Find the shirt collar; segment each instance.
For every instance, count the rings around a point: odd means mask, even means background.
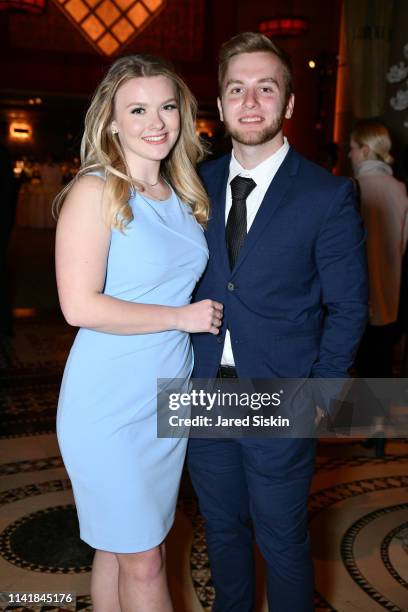
[[[245,177],[252,178],[258,186],[268,185],[282,162],[288,151],[290,146],[286,137],[284,137],[283,145],[269,157],[255,167],[249,170],[242,167],[236,158],[232,150],[229,173],[229,183],[238,175]]]

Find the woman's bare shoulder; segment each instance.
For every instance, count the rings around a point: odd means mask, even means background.
[[[74,210],[77,212],[82,211],[85,215],[92,211],[99,210],[101,207],[105,182],[103,178],[97,175],[86,174],[75,179],[65,199],[61,211],[61,215],[66,214],[70,211]]]

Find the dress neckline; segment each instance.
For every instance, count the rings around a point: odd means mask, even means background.
[[[144,193],[137,190],[135,192],[140,195],[141,198],[148,202],[151,202],[159,204],[166,204],[170,202],[174,195],[174,191],[172,187],[169,182],[165,179],[163,179],[169,188],[170,190],[170,194],[167,198],[163,200],[159,199],[156,199],[150,196],[144,194]]]
[[[149,202],[152,202],[160,205],[164,205],[170,202],[173,198],[173,190],[170,188],[171,189],[170,194],[166,199],[162,200],[156,199],[150,196],[146,195],[142,192],[138,191],[136,193],[143,199]]]

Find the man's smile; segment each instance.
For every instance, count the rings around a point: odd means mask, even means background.
[[[249,124],[259,123],[263,122],[263,118],[259,116],[246,116],[239,118],[239,120],[240,123]]]

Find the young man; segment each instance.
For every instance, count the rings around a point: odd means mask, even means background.
[[[212,298],[224,304],[224,321],[220,335],[198,334],[193,337],[196,364],[194,375],[199,378],[220,377],[262,378],[345,378],[366,323],[367,294],[364,234],[355,206],[351,181],[335,177],[299,155],[283,137],[282,124],[292,116],[294,105],[291,68],[286,55],[262,34],[242,33],[224,44],[220,52],[218,105],[220,116],[232,140],[232,154],[202,165],[202,177],[214,207],[206,235],[211,255],[208,266],[194,299]],[[268,605],[273,612],[312,612],[313,608],[313,574],[307,525],[307,502],[314,461],[315,445],[314,439],[264,438],[190,440],[189,467],[205,521],[208,549],[216,596],[214,612],[251,612],[254,605],[253,538],[257,541],[267,567]]]

